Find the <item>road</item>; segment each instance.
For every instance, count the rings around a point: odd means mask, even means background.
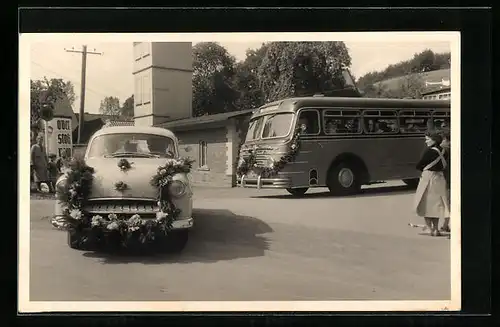
[[[311,191],[302,199],[291,198],[283,191],[235,189],[207,190],[195,190],[195,227],[192,231],[188,245],[182,254],[145,256],[108,255],[101,253],[77,251],[66,246],[66,232],[55,230],[44,217],[50,215],[53,205],[52,200],[31,200],[30,301],[190,301],[252,301],[323,300],[450,300],[450,244],[446,237],[435,238],[423,235],[419,229],[409,227],[408,222],[423,223],[411,213],[413,193],[402,186],[392,185],[388,187],[372,186],[359,196],[339,198],[327,196],[323,190]]]

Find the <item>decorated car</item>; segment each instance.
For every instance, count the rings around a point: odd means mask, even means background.
[[[193,227],[192,208],[192,189],[188,177],[192,164],[192,160],[178,157],[178,140],[172,132],[166,129],[153,127],[125,126],[121,127],[106,127],[96,132],[90,139],[84,157],[73,158],[66,170],[56,183],[56,199],[55,216],[58,221],[63,221],[68,233],[68,245],[75,249],[89,249],[99,244],[115,245],[129,247],[153,244],[162,246],[167,250],[181,251],[187,243],[189,229]]]

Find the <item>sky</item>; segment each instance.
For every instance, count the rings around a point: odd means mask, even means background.
[[[133,42],[87,42],[88,50],[102,53],[102,55],[88,54],[87,59],[85,105],[85,112],[98,113],[101,100],[108,96],[118,97],[121,103],[133,94],[134,89],[132,72],[133,64]],[[451,52],[450,42],[435,40],[428,41],[402,42],[389,41],[385,42],[365,42],[357,41],[344,41],[349,51],[352,61],[350,71],[357,79],[368,72],[384,70],[387,66],[412,58],[414,54],[429,49],[437,53]],[[75,38],[76,42],[58,41],[30,42],[30,79],[59,78],[71,81],[75,87],[76,100],[73,106],[73,111],[78,112],[80,104],[82,54],[65,51],[71,49],[82,50],[82,41]],[[239,61],[245,59],[246,50],[259,48],[266,39],[257,42],[254,38],[251,42],[217,42],[228,50]]]

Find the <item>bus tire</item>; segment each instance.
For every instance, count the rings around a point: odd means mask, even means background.
[[[403,179],[403,182],[408,186],[411,188],[417,188],[417,187],[419,183],[419,179],[418,178],[415,178],[411,179]]]
[[[308,190],[308,188],[307,187],[303,187],[301,188],[286,188],[287,192],[294,196],[301,196],[305,194]]]
[[[331,194],[343,196],[347,195],[351,195],[359,193],[361,186],[359,179],[360,176],[359,169],[354,168],[357,166],[344,162],[341,162],[330,169],[328,174],[327,181],[327,186]]]

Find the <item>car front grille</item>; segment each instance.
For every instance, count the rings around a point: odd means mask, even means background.
[[[91,200],[85,208],[85,210],[93,215],[97,215],[106,216],[113,213],[124,218],[130,217],[135,214],[139,215],[143,218],[155,218],[159,208],[156,201],[152,200],[140,200],[109,199],[105,200]]]

